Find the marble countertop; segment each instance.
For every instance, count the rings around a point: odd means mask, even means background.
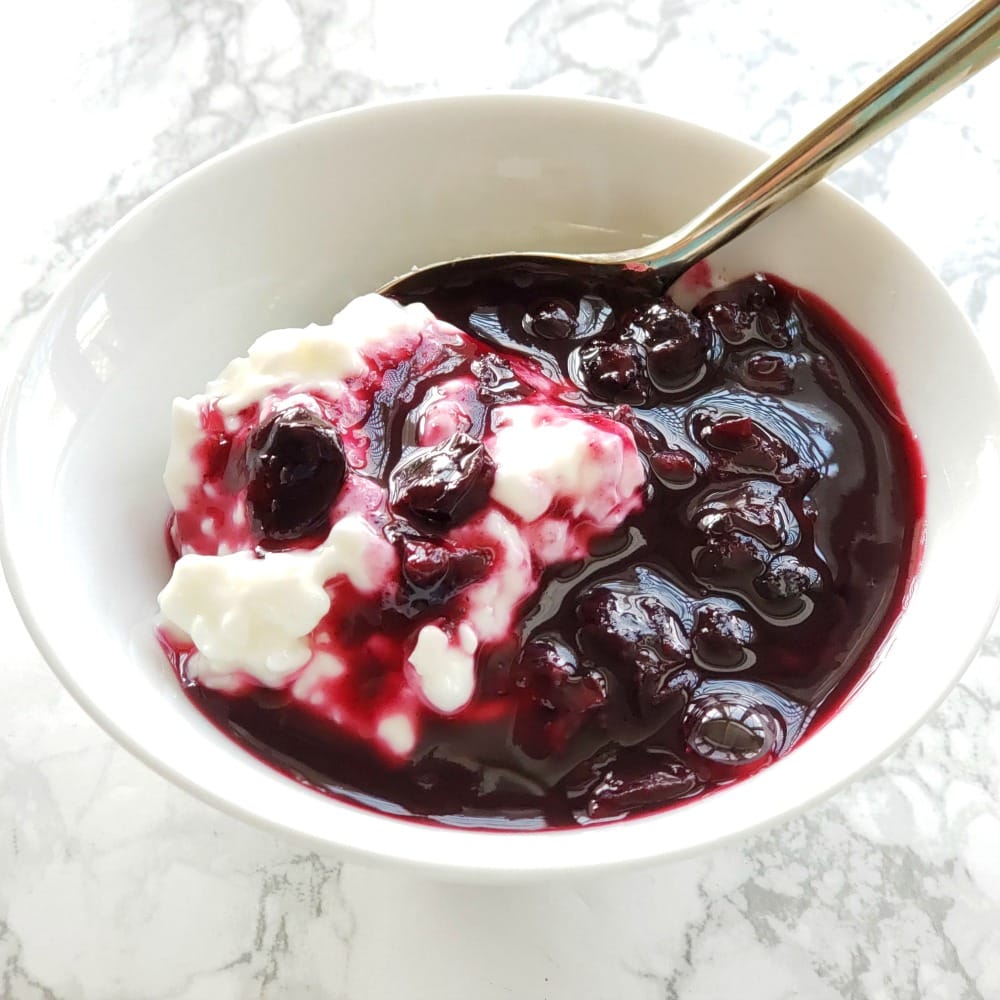
[[[335,863],[225,817],[166,783],[117,747],[59,687],[30,642],[0,584],[0,996],[3,1000],[323,998],[714,1000],[889,998],[960,1000],[1000,998],[1000,627],[941,708],[898,753],[821,807],[741,843],[682,863],[574,884],[488,889],[443,884]],[[313,114],[396,96],[510,88],[635,100],[776,149],[850,95],[953,11],[945,0],[849,0],[821,5],[792,0],[337,0],[35,0],[0,11],[0,99],[7,136],[0,192],[0,376],[8,372],[46,301],[72,266],[124,213],[168,180],[234,144]],[[835,181],[896,230],[935,269],[975,323],[990,355],[1000,354],[1000,69],[993,68],[835,175]]]

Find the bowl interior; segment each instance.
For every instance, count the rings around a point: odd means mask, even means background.
[[[156,595],[170,573],[162,537],[167,505],[160,479],[168,441],[170,399],[195,392],[265,329],[327,320],[347,300],[420,263],[492,249],[614,249],[640,244],[682,222],[760,160],[759,152],[724,137],[635,108],[594,101],[508,95],[385,105],[316,120],[217,159],[170,186],[124,221],[78,269],[52,304],[7,397],[0,481],[4,562],[15,597],[45,657],[82,704],[125,745],[179,784],[236,813],[347,854],[421,863],[457,874],[483,877],[582,869],[688,852],[787,813],[830,791],[900,741],[946,693],[972,655],[997,603],[1000,539],[992,509],[1000,482],[1000,404],[996,384],[972,332],[939,283],[909,251],[854,203],[827,186],[810,192],[712,258],[716,272],[734,278],[755,269],[770,270],[825,297],[873,342],[896,374],[905,410],[919,438],[928,473],[926,546],[910,601],[869,678],[836,716],[788,757],[746,782],[660,815],[601,828],[511,836],[402,823],[326,798],[273,772],[221,736],[186,701],[150,633]]]

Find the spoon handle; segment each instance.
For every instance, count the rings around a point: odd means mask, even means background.
[[[619,257],[641,262],[670,273],[670,280],[847,161],[1000,56],[1000,0],[979,0],[960,14],[934,36],[784,152],[772,158],[681,229],[637,252],[599,255],[603,262],[612,263]]]

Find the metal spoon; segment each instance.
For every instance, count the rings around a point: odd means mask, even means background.
[[[407,273],[380,287],[379,292],[410,301],[427,292],[527,268],[554,268],[564,273],[573,265],[585,265],[590,279],[636,281],[641,273],[665,290],[685,271],[865,149],[1000,56],[1000,0],[978,0],[922,45],[791,147],[772,158],[683,227],[655,242],[637,249],[596,254],[512,253],[485,255],[438,263]]]

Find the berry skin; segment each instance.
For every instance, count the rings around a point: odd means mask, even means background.
[[[669,487],[679,488],[693,485],[697,479],[698,468],[697,463],[693,456],[683,450],[666,448],[651,454],[649,460],[650,466],[659,481]]]
[[[703,370],[707,358],[706,341],[697,318],[669,303],[658,303],[647,306],[633,319],[630,331],[631,337],[646,347],[646,367],[651,382],[658,389],[666,392],[689,387]]]
[[[405,579],[415,591],[434,603],[444,603],[458,592],[483,578],[487,573],[493,561],[492,553],[483,549],[469,549],[443,544],[431,539],[402,537],[400,541],[402,573]]]
[[[516,716],[512,735],[515,742],[530,758],[541,759],[560,754],[593,712],[605,704],[608,696],[607,681],[600,671],[580,666],[573,651],[556,639],[540,638],[526,644],[511,672],[511,679],[524,698]]]
[[[596,398],[614,403],[642,404],[648,397],[648,387],[646,378],[644,352],[638,344],[630,341],[612,341],[600,339],[591,342],[578,351],[578,363],[582,387]]]
[[[712,490],[699,501],[692,517],[693,524],[707,536],[743,532],[751,535],[772,550],[795,544],[799,536],[798,524],[777,483],[752,478],[734,485]]]
[[[735,346],[743,344],[752,337],[753,315],[736,303],[718,302],[704,309],[703,318],[707,328],[717,334],[724,342]]]
[[[753,579],[763,572],[768,563],[768,553],[764,545],[752,535],[737,531],[731,531],[709,536],[705,545],[696,550],[694,558],[694,569],[700,577],[708,580],[737,583]]]
[[[526,644],[512,672],[512,677],[516,687],[527,692],[532,701],[554,711],[582,714],[604,704],[607,696],[607,684],[598,670],[580,668],[573,652],[564,644],[554,639],[535,639]]]
[[[586,807],[587,818],[594,820],[610,819],[629,813],[646,810],[692,795],[701,790],[703,782],[693,770],[671,754],[650,752],[620,759],[604,772],[590,793]]]
[[[392,474],[390,484],[390,505],[396,511],[418,523],[442,530],[446,530],[468,519],[487,503],[495,472],[495,465],[483,443],[463,432],[457,432],[439,445],[416,449],[400,462]]]
[[[695,419],[695,434],[700,443],[712,452],[712,463],[719,472],[757,475],[791,476],[795,478],[807,477],[813,470],[803,468],[795,451],[773,431],[743,414],[709,415],[702,413]]]
[[[548,340],[564,340],[572,337],[576,332],[576,323],[577,311],[568,301],[554,299],[537,302],[527,310],[522,321],[523,328],[526,333]]]
[[[738,415],[728,415],[720,418],[709,425],[706,440],[715,447],[730,452],[737,452],[754,439],[755,425],[750,417]]]
[[[736,283],[723,291],[711,294],[695,310],[707,328],[731,345],[738,346],[751,341],[757,341],[779,349],[785,349],[792,343],[793,337],[786,310],[779,308],[777,289],[764,275],[757,274]]]
[[[780,555],[772,559],[769,567],[757,582],[757,587],[762,596],[772,601],[783,601],[800,597],[807,593],[818,591],[822,584],[820,573],[815,568],[805,565],[793,555]]]
[[[246,503],[249,523],[254,534],[265,543],[282,543],[294,541],[329,530],[330,511],[346,479],[347,467],[342,445],[334,428],[317,415],[303,408],[293,408],[276,414],[252,433],[247,444],[246,461],[248,476]]]
[[[525,388],[507,362],[494,353],[488,353],[474,360],[470,367],[477,380],[477,394],[484,403],[491,404],[516,401],[525,395]]]
[[[756,637],[754,628],[744,615],[738,611],[720,604],[713,603],[703,605],[697,612],[691,639],[695,660],[708,669],[727,672],[745,669],[755,663],[755,655],[750,648]]]
[[[696,317],[669,302],[654,302],[639,311],[632,320],[629,333],[632,337],[648,346],[669,339],[678,339],[697,342],[700,338],[700,323]]]
[[[635,593],[635,585],[599,585],[585,594],[578,605],[577,617],[581,625],[578,636],[581,647],[595,662],[616,674],[644,715],[669,701],[675,692],[669,681],[676,670],[687,664],[690,654],[689,642],[682,623],[674,612],[653,594]]]

